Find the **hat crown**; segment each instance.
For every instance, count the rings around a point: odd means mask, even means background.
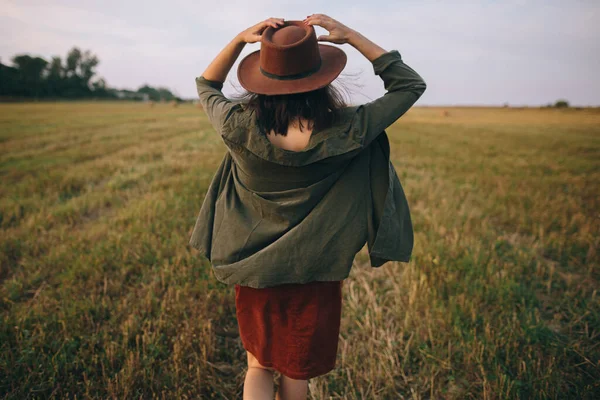
[[[306,26],[300,21],[286,21],[283,26],[276,29],[272,27],[267,27],[262,35],[260,55],[260,67],[263,74],[272,78],[291,79],[299,79],[317,71],[321,64],[321,59],[317,40],[314,27],[310,26]]]
[[[274,44],[282,46],[293,44],[298,42],[306,36],[307,32],[303,29],[297,26],[289,25],[280,28],[274,31],[272,35],[271,40]]]

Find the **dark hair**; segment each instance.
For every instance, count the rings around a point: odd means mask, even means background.
[[[339,117],[339,111],[347,105],[340,90],[331,84],[316,90],[302,93],[278,95],[264,95],[246,91],[239,96],[235,96],[245,108],[256,112],[256,120],[259,127],[263,132],[268,133],[272,131],[276,134],[287,135],[288,125],[293,121],[301,118],[309,121],[308,129],[322,130],[331,126]],[[299,120],[301,132],[303,129],[302,121]]]

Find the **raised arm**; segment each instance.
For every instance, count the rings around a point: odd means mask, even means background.
[[[396,49],[381,55],[372,61],[374,73],[382,78],[386,92],[383,96],[358,107],[353,123],[354,126],[362,136],[362,144],[367,147],[377,136],[409,110],[420,97],[426,89],[426,85],[424,81],[416,72],[403,62],[401,56]]]
[[[341,44],[348,43],[354,47],[370,61],[372,62],[375,74],[382,78],[386,92],[382,97],[358,107],[353,124],[361,136],[362,143],[365,147],[380,133],[404,114],[418,99],[426,89],[426,85],[423,79],[412,69],[408,65],[404,64],[398,51],[394,50],[388,52],[368,39],[358,32],[323,14],[314,14],[305,18],[305,23],[312,25],[318,25],[330,31],[328,35],[319,36],[318,40]]]
[[[222,90],[223,84],[234,63],[247,43],[254,43],[260,41],[262,32],[267,26],[279,27],[277,25],[283,23],[283,19],[279,18],[270,18],[245,30],[236,36],[217,56],[200,76],[196,78],[196,84],[197,90],[201,104],[214,128],[221,134],[223,133],[223,127],[233,112],[240,109],[239,105],[231,101],[223,95]]]

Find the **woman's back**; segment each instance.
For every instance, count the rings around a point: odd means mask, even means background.
[[[302,121],[303,127],[301,131],[298,121],[294,121],[289,124],[288,128],[287,135],[276,134],[272,131],[267,134],[268,140],[275,146],[291,151],[301,151],[308,146],[312,133],[312,129],[308,127],[308,121]]]

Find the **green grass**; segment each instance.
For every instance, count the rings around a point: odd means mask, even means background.
[[[358,255],[345,287],[337,369],[309,382],[311,399],[431,399],[576,399],[600,397],[600,301],[599,297],[600,199],[600,113],[596,110],[563,110],[456,108],[445,118],[437,108],[415,108],[388,130],[394,163],[408,197],[415,229],[415,247],[410,264],[390,263],[378,269],[369,268],[366,247]],[[199,108],[191,106],[91,103],[0,104],[0,397],[14,399],[37,398],[240,398],[247,359],[237,332],[233,288],[215,280],[209,264],[187,245],[205,191],[226,149]]]

